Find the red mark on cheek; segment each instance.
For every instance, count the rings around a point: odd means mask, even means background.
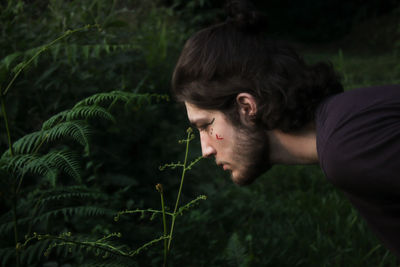
[[[217,140],[223,140],[223,138],[219,136],[218,135],[217,133],[216,136]]]

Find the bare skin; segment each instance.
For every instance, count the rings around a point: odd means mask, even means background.
[[[315,129],[313,125],[309,125],[308,127],[301,131],[296,133],[285,133],[279,130],[273,130],[268,133],[270,141],[270,155],[272,163],[283,164],[314,164],[319,162],[318,157],[316,145],[316,134]]]
[[[214,157],[217,165],[222,166],[224,170],[231,170],[233,182],[240,184],[245,178],[246,171],[239,157],[235,156],[238,140],[247,136],[241,136],[237,129],[230,123],[222,112],[214,110],[206,110],[199,108],[191,103],[185,102],[187,113],[189,120],[193,126],[199,129],[203,157]],[[310,124],[302,130],[294,133],[285,133],[279,130],[265,131],[265,138],[268,138],[269,144],[269,161],[264,164],[309,164],[318,163],[318,158],[316,146],[316,135],[314,126]],[[257,111],[256,101],[252,95],[247,93],[240,93],[236,99],[239,107],[239,111],[241,120],[244,125],[250,126],[254,123],[252,118]],[[240,155],[244,157],[248,157],[251,155]]]
[[[312,122],[301,130],[293,133],[285,133],[280,130],[274,129],[276,130],[266,131],[267,138],[269,138],[270,148],[270,161],[274,164],[314,164],[319,162],[316,146],[316,133],[314,124]],[[253,95],[246,93],[241,93],[236,98],[239,105],[242,122],[249,123],[249,116],[257,113],[257,105]]]

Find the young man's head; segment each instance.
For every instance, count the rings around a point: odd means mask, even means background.
[[[331,65],[324,63],[308,66],[296,52],[288,46],[268,39],[263,31],[263,19],[259,14],[251,9],[246,1],[231,1],[228,6],[229,18],[224,22],[199,31],[186,42],[176,66],[172,80],[172,91],[178,101],[185,103],[189,118],[199,128],[204,156],[215,156],[217,163],[232,171],[232,179],[239,184],[248,184],[257,176],[270,167],[269,156],[269,147],[266,131],[277,129],[287,133],[299,131],[313,120],[316,108],[321,101],[329,96],[344,91]]]

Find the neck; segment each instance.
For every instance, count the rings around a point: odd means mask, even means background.
[[[268,132],[269,139],[270,143],[270,159],[272,163],[277,164],[311,164],[318,163],[318,156],[316,146],[316,133],[314,125],[310,124],[305,127],[301,130],[296,132],[289,133],[285,133],[280,130],[273,130]]]

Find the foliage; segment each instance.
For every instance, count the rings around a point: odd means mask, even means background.
[[[99,205],[97,200],[110,198],[103,192],[84,187],[68,186],[68,183],[58,181],[63,173],[75,179],[77,184],[82,184],[80,166],[77,154],[70,148],[63,145],[59,148],[55,141],[71,138],[86,148],[84,156],[89,154],[89,137],[91,132],[88,123],[89,119],[105,120],[114,119],[110,111],[115,105],[124,104],[125,110],[136,109],[146,103],[150,104],[153,98],[159,100],[165,98],[165,96],[150,94],[144,95],[114,91],[109,93],[100,93],[87,98],[79,102],[71,109],[55,115],[43,123],[42,130],[27,135],[21,138],[13,144],[13,149],[5,152],[1,158],[2,182],[12,185],[9,192],[4,192],[14,199],[13,208],[1,217],[0,235],[5,236],[14,228],[15,232],[27,231],[25,244],[17,243],[17,251],[24,249],[21,259],[23,263],[31,264],[33,257],[32,253],[41,253],[36,245],[31,247],[26,245],[33,239],[42,240],[54,239],[62,241],[58,243],[46,243],[48,247],[45,253],[48,257],[53,249],[62,245],[79,245],[106,250],[107,255],[121,250],[104,242],[118,234],[110,234],[95,241],[83,241],[68,239],[71,234],[63,234],[56,236],[50,234],[40,235],[34,233],[33,237],[28,237],[33,229],[46,230],[51,221],[56,220],[61,216],[65,218],[72,217],[76,219],[84,217],[94,217],[113,214],[112,210]],[[33,178],[36,189],[29,193],[30,186],[20,191],[23,180],[28,174]],[[6,247],[0,250],[3,260],[2,265],[6,264],[12,254],[10,248]],[[79,203],[79,199],[83,201],[92,200],[94,205]],[[22,194],[28,192],[28,196],[23,199]],[[47,149],[43,146],[47,143]]]
[[[181,107],[158,97],[168,92],[170,76],[183,42],[195,29],[222,19],[219,1],[197,0],[64,1],[60,0],[36,1],[8,0],[0,3],[0,82],[3,92],[18,73],[4,97],[5,109],[0,112],[1,128],[5,117],[9,118],[9,129],[14,156],[8,148],[8,130],[0,130],[0,147],[3,152],[0,161],[0,261],[2,266],[16,265],[16,243],[20,244],[20,265],[35,266],[49,264],[87,266],[161,266],[165,260],[165,236],[172,237],[171,228],[164,227],[173,213],[186,215],[175,220],[171,250],[167,252],[170,266],[396,266],[396,258],[382,246],[344,196],[329,184],[317,167],[277,166],[250,187],[238,188],[209,161],[200,160],[186,182],[178,203],[191,203],[193,196],[207,194],[208,200],[186,214],[184,205],[171,206],[167,203],[175,203],[182,180],[176,179],[183,162],[163,165],[171,169],[161,177],[156,167],[172,158],[185,158],[185,153],[175,141],[185,127],[186,117]],[[400,83],[398,49],[379,54],[352,46],[354,39],[347,41],[303,49],[307,61],[331,60],[344,79],[346,89],[377,84]],[[267,2],[270,22],[270,33],[283,35],[290,22],[303,18],[330,19],[323,10],[331,1],[313,6],[314,0],[299,8],[295,2],[289,9],[280,8],[288,3]],[[341,35],[350,21],[345,19],[339,21],[329,20],[330,25],[322,24],[314,30],[297,30],[305,25],[292,25],[290,31],[299,33],[291,39],[320,40]],[[117,256],[109,252],[108,258],[96,257],[96,246],[103,243],[129,253],[141,247],[151,240],[157,240],[147,249],[143,249],[134,258]],[[357,10],[366,14],[350,18],[360,22],[371,14],[378,19],[383,10],[373,10],[379,1],[374,1]],[[153,189],[156,183],[163,183],[164,208],[159,209],[161,195]],[[130,212],[116,222],[112,219],[121,210]],[[189,153],[190,158],[199,153],[198,147]],[[13,230],[17,220],[17,239]],[[42,254],[50,247],[48,258]],[[71,34],[70,29],[83,29]],[[348,2],[340,8],[354,5]],[[286,10],[284,15],[274,10]],[[89,29],[86,25],[99,25]],[[98,250],[102,257],[105,250]]]

